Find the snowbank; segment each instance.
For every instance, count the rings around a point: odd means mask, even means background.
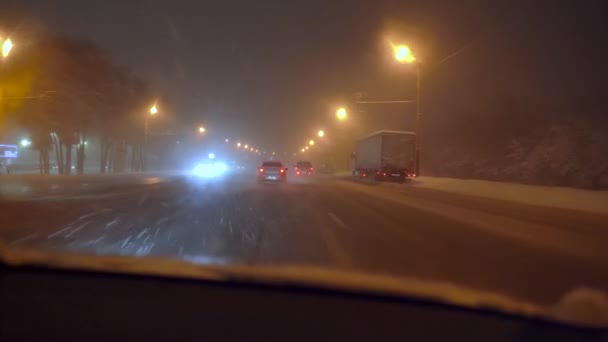
[[[439,177],[418,177],[409,184],[416,187],[425,188],[508,201],[516,202],[534,205],[563,208],[604,214],[608,214],[608,191],[596,191],[562,187],[552,187],[488,181],[478,180],[469,180]]]

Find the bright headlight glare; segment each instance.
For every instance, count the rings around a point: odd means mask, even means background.
[[[207,178],[211,178],[219,176],[226,172],[229,169],[225,163],[200,163],[194,168],[192,172],[195,176]]]

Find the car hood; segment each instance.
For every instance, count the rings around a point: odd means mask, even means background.
[[[468,288],[445,282],[428,281],[415,278],[397,277],[340,270],[324,267],[291,265],[283,266],[264,266],[241,264],[224,265],[205,257],[193,258],[189,261],[167,258],[127,256],[106,256],[60,253],[37,250],[15,249],[0,242],[0,259],[5,263],[12,266],[43,266],[49,268],[92,271],[105,273],[143,275],[175,278],[198,279],[208,281],[250,283],[280,286],[291,285],[306,287],[420,300],[472,309],[489,310],[512,315],[554,321],[576,326],[596,328],[608,328],[608,296],[601,291],[585,288],[576,289],[564,295],[555,305],[547,307],[491,292]]]

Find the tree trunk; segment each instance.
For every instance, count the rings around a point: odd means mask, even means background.
[[[77,146],[76,153],[77,151],[77,173],[80,175],[84,174],[84,170],[85,154],[85,145],[83,141],[81,141]]]
[[[50,175],[50,167],[49,148],[47,147],[43,147],[41,150],[41,155],[43,167],[43,173],[48,175],[49,173]]]
[[[112,145],[108,148],[108,153],[107,160],[108,164],[107,169],[108,169],[108,173],[112,173],[114,172],[113,168],[114,150],[114,144],[110,144]]]
[[[111,148],[112,144],[109,138],[105,137],[104,137],[99,141],[101,141],[100,145],[100,171],[101,173],[105,173],[109,171],[108,167],[109,165]]]
[[[105,174],[105,167],[106,161],[105,159],[106,155],[105,150],[107,142],[107,138],[101,136],[100,141],[100,151],[99,168],[99,172],[103,174],[104,172]]]
[[[43,155],[43,150],[41,147],[39,150],[39,172],[40,174],[44,174]]]
[[[66,175],[70,175],[72,166],[72,153],[73,145],[71,144],[64,144],[65,148],[65,164],[64,171]]]
[[[56,158],[56,162],[58,169],[58,174],[63,174],[64,172],[64,167],[63,169],[64,164],[63,159],[63,152],[61,142],[61,140],[57,133],[53,132],[51,135],[55,148]]]

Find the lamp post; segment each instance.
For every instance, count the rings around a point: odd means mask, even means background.
[[[157,114],[158,110],[155,103],[153,105],[149,110],[149,115],[145,115],[144,130],[144,140],[142,158],[142,171],[146,171],[146,157],[148,140],[149,130],[149,118]]]
[[[392,45],[395,59],[398,63],[407,64],[414,64],[416,68],[416,120],[415,129],[416,133],[415,144],[415,172],[416,176],[420,176],[420,165],[421,143],[421,115],[422,117],[421,108],[421,64],[412,53],[408,46],[404,45]]]

